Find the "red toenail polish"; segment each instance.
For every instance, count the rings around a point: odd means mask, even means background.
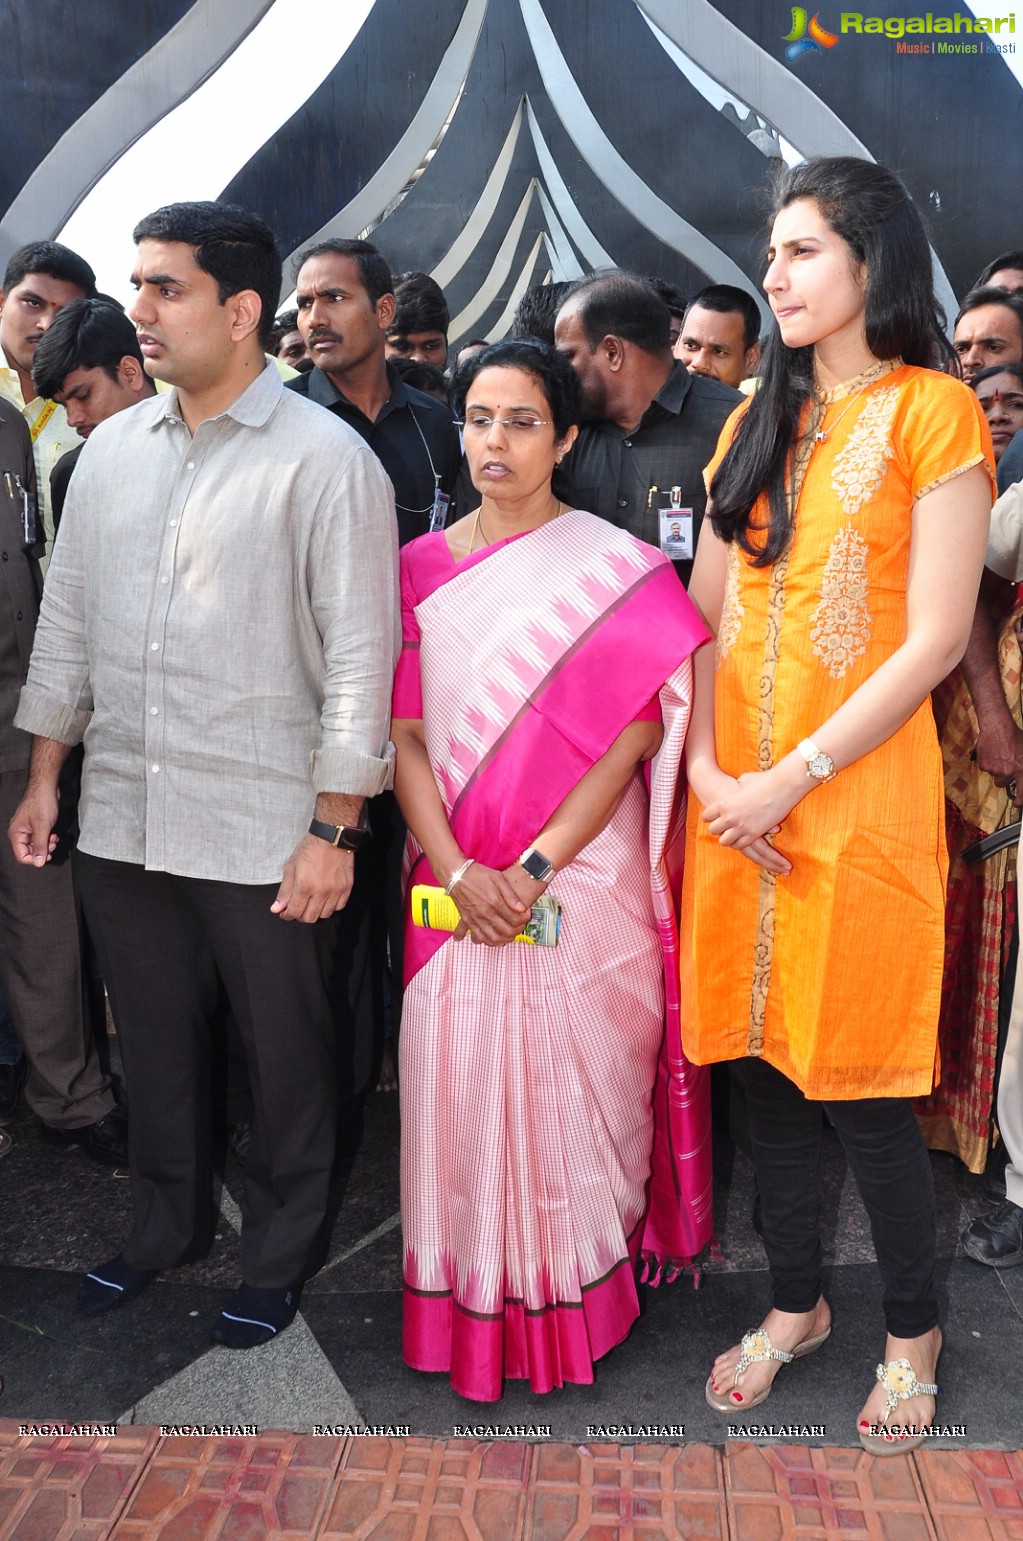
[[[860,1419],[858,1425],[861,1430],[867,1430],[870,1426],[868,1421],[864,1419]]]
[[[740,1404],[743,1402],[742,1394],[736,1391],[732,1391],[732,1400]]]

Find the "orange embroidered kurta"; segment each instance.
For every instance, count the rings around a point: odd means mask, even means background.
[[[775,844],[793,861],[792,873],[779,880],[708,834],[691,793],[682,913],[682,1013],[684,1051],[696,1064],[761,1055],[815,1100],[927,1094],[933,1086],[943,961],[945,853],[942,763],[929,698],[891,739],[807,795],[787,818]],[[827,437],[804,460],[790,547],[770,568],[754,568],[735,544],[729,546],[726,592],[716,646],[715,725],[718,763],[729,774],[768,768],[816,730],[903,642],[913,503],[932,488],[983,462],[994,475],[987,427],[973,393],[951,377],[894,362],[865,385],[861,375],[825,397]],[[722,457],[744,404],[726,425],[708,476]],[[766,523],[766,500],[756,516]]]

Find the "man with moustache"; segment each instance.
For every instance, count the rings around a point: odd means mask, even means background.
[[[82,898],[117,1020],[133,1108],[129,1137],[133,1224],[124,1250],[86,1276],[78,1295],[79,1308],[96,1315],[135,1298],[157,1272],[203,1254],[213,1236],[209,1019],[222,981],[243,1042],[253,1092],[254,1119],[242,1201],[242,1281],[211,1327],[213,1341],[240,1350],[266,1342],[290,1323],[322,1242],[334,1152],[334,1025],[330,996],[336,924],[352,888],[354,850],[364,842],[363,801],[388,783],[390,686],[399,642],[394,515],[387,479],[357,436],[287,392],[264,353],[280,288],[280,252],[264,221],[228,203],[184,203],[157,210],[137,225],[133,318],[148,371],[174,388],[108,419],[93,430],[72,480],[17,721],[35,736],[28,788],[8,832],[19,861],[43,868],[53,851],[57,775],[70,747],[86,735],[79,852]]]
[[[399,545],[450,522],[450,500],[462,461],[458,437],[448,406],[406,384],[394,364],[386,359],[386,341],[397,312],[388,262],[370,242],[341,238],[322,241],[300,254],[296,263],[298,327],[316,367],[286,385],[326,409],[366,439],[394,486]],[[389,958],[392,1036],[399,1028],[402,982],[403,924],[400,877],[405,828],[392,793],[374,799],[369,815],[375,841],[359,859],[360,882],[346,921],[350,934],[353,961],[344,1008],[353,1012],[357,1056],[344,1123],[349,1130],[348,1150],[353,1154],[361,1134],[362,1092],[368,1087],[375,1060],[381,1056],[384,1019],[382,983]]]
[[[761,320],[759,308],[752,295],[734,285],[709,285],[698,293],[687,308],[673,353],[691,372],[720,380],[734,389],[740,389],[743,382],[756,374],[760,359],[759,335]]]
[[[298,327],[316,368],[287,382],[289,388],[328,409],[362,436],[378,456],[394,487],[400,545],[447,522],[448,505],[457,477],[460,460],[458,437],[449,411],[434,399],[405,385],[397,371],[386,361],[386,339],[396,311],[391,275],[387,263],[376,248],[366,241],[330,238],[301,253],[296,262]]]
[[[558,313],[554,340],[581,378],[584,426],[555,479],[555,491],[563,501],[598,514],[675,558],[681,546],[669,536],[672,522],[681,522],[685,533],[684,548],[694,553],[707,501],[702,471],[713,455],[723,423],[742,397],[721,381],[691,372],[671,355],[668,308],[658,294],[638,275],[617,271],[585,278],[571,290]],[[674,561],[679,577],[687,584],[692,568],[692,557]]]
[[[990,285],[970,291],[966,297],[955,320],[953,346],[961,367],[963,379],[968,383],[983,369],[999,364],[1023,362],[1023,298],[1005,289]]]

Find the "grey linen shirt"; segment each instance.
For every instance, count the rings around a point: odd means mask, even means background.
[[[275,368],[269,366],[226,411],[189,434],[173,390],[117,414],[94,429],[76,468],[46,584],[31,663],[15,722],[28,732],[72,744],[85,739],[80,848],[91,854],[191,877],[254,884],[274,884],[309,822],[319,790],[373,796],[390,783],[393,752],[387,743],[392,679],[400,641],[393,494],[378,461],[358,436],[332,416],[283,388]]]

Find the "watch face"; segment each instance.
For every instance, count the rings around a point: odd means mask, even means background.
[[[538,851],[532,849],[522,861],[521,864],[530,876],[539,881],[544,880],[551,875],[553,870],[549,861]]]
[[[821,780],[828,779],[834,772],[834,765],[831,757],[820,751],[809,760],[808,767],[811,775],[815,778]]]

